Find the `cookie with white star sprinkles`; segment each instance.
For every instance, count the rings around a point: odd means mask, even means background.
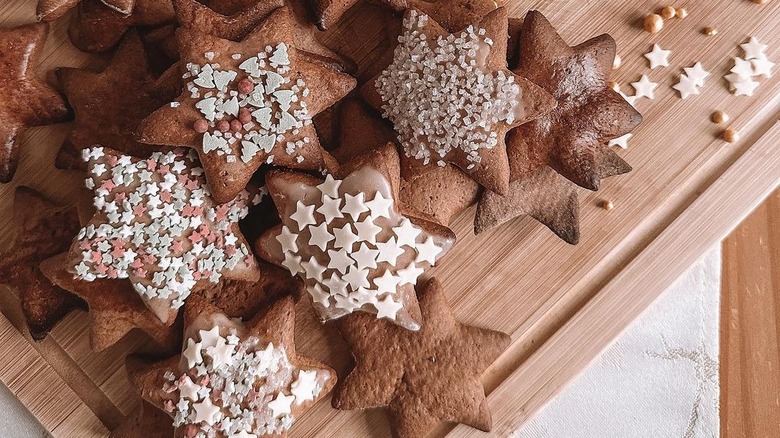
[[[176,435],[191,438],[236,438],[285,437],[299,415],[329,393],[337,379],[335,371],[323,364],[296,354],[294,340],[294,304],[291,298],[282,299],[262,314],[245,323],[231,319],[217,309],[193,297],[185,309],[185,340],[182,353],[170,359],[140,368],[137,363],[129,363],[128,368],[131,380],[140,391],[143,399],[168,413],[176,430]]]
[[[481,185],[495,192],[504,193],[508,190],[510,172],[504,137],[509,130],[549,112],[555,105],[552,96],[542,88],[508,70],[506,64],[508,21],[505,8],[499,8],[487,14],[482,20],[463,29],[446,30],[432,18],[414,9],[405,12],[402,31],[391,62],[381,73],[362,88],[363,97],[394,125],[403,154],[404,179],[412,180],[412,175],[418,175],[439,167],[453,165],[461,169]]]
[[[139,128],[140,141],[144,143],[188,147],[197,150],[214,197],[219,202],[227,202],[243,190],[254,172],[264,163],[285,167],[312,170],[324,169],[327,154],[321,147],[311,118],[347,94],[355,85],[355,79],[324,64],[307,61],[300,56],[294,45],[294,18],[281,7],[282,12],[274,12],[241,42],[234,42],[190,29],[179,30],[179,39],[185,88],[180,96],[145,119]]]
[[[139,159],[102,147],[94,147],[83,151],[89,175],[85,185],[94,192],[94,205],[97,211],[88,224],[81,229],[70,250],[69,270],[79,279],[89,281],[101,278],[128,279],[146,304],[162,322],[170,322],[170,310],[180,308],[197,283],[216,283],[223,278],[257,282],[259,275],[257,263],[238,227],[238,221],[247,215],[249,206],[261,197],[244,191],[228,203],[218,205],[212,197],[194,152],[181,149],[164,153],[156,152],[147,159]]]
[[[287,269],[304,280],[315,309],[324,322],[358,311],[371,313],[411,330],[418,330],[421,324],[419,308],[414,290],[419,277],[448,251],[455,241],[455,234],[445,227],[418,217],[398,205],[400,174],[398,153],[391,143],[340,166],[335,175],[329,175],[324,179],[293,171],[273,171],[265,178],[269,192],[280,213],[282,224],[264,234],[255,246],[260,256]]]

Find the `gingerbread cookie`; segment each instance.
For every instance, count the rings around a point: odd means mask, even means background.
[[[574,188],[559,180],[549,187],[532,180],[540,173],[549,181],[558,179],[542,168],[548,166],[573,183],[591,190],[598,190],[602,178],[631,171],[630,166],[605,144],[608,140],[627,134],[641,122],[642,116],[608,85],[615,53],[615,41],[606,34],[570,48],[540,12],[530,11],[524,21],[519,46],[520,53],[519,64],[514,71],[537,83],[552,94],[560,103],[547,115],[510,131],[507,141],[513,182],[504,200],[499,194],[487,192],[481,197],[474,228],[477,233],[519,215],[530,214],[541,221],[569,243],[576,243],[579,237],[577,212],[571,199]]]
[[[110,50],[117,45],[127,31],[133,27],[145,27],[161,25],[175,21],[175,14],[173,9],[172,0],[136,0],[132,12],[126,15],[118,12],[108,7],[99,0],[81,0],[77,7],[77,14],[70,23],[68,33],[71,41],[78,49],[88,52],[104,52]]]
[[[301,60],[293,44],[294,20],[285,8],[279,8],[244,40],[238,43],[185,29],[180,36],[182,59],[188,68],[183,78],[187,81],[186,89],[174,102],[156,111],[140,125],[140,141],[152,144],[188,146],[197,150],[214,197],[219,202],[226,202],[243,190],[253,173],[264,163],[310,170],[318,170],[326,167],[326,154],[319,144],[311,117],[336,102],[354,87],[355,79],[326,66]]]
[[[194,153],[181,150],[154,153],[146,160],[122,154],[107,148],[94,147],[83,151],[89,174],[85,185],[94,191],[94,202],[97,212],[92,219],[79,233],[70,250],[69,269],[79,280],[92,281],[103,278],[114,279],[127,278],[148,307],[164,322],[169,322],[172,309],[180,308],[196,284],[217,283],[222,277],[255,282],[260,278],[258,266],[238,227],[238,221],[247,215],[249,205],[255,201],[249,192],[244,191],[228,203],[218,204],[213,200]]]
[[[138,157],[147,157],[158,148],[139,143],[135,139],[133,134],[141,120],[165,103],[156,97],[155,79],[152,75],[143,45],[136,32],[130,32],[125,37],[108,66],[100,73],[74,68],[61,68],[57,70],[57,75],[75,115],[75,119],[70,135],[61,148],[56,159],[56,167],[70,169],[85,169],[84,162],[81,158],[82,150],[97,145],[111,145],[114,150]]]
[[[448,225],[452,217],[476,202],[480,194],[479,185],[465,173],[453,166],[446,166],[436,168],[416,178],[412,182],[402,179],[399,194],[401,203],[415,210],[434,218],[438,222],[444,225]],[[340,104],[340,112],[339,147],[332,152],[335,158],[341,162],[345,162],[357,156],[394,140],[395,136],[391,128],[362,102],[356,99],[347,99]]]
[[[178,436],[199,437],[247,437],[272,436],[285,437],[299,415],[326,395],[335,384],[337,373],[323,364],[296,354],[294,339],[294,304],[291,298],[282,299],[267,311],[244,324],[230,319],[217,309],[193,297],[185,307],[186,341],[182,354],[144,368],[129,364],[130,378],[145,400],[170,414]]]
[[[359,0],[308,0],[314,21],[318,28],[323,31],[334,25],[342,16],[346,11],[356,4]],[[380,0],[381,3],[396,11],[400,11],[407,8],[407,0]]]
[[[91,281],[77,280],[68,270],[68,254],[64,253],[43,261],[40,266],[41,271],[49,281],[81,298],[87,303],[91,323],[90,342],[93,351],[101,351],[117,343],[134,328],[139,328],[167,351],[175,351],[176,347],[181,341],[181,327],[173,324],[176,316],[176,311],[171,309],[167,318],[167,323],[163,323],[144,303],[128,281],[116,279],[98,279]]]
[[[25,187],[18,187],[15,192],[14,209],[14,222],[18,232],[13,241],[0,257],[0,282],[17,288],[23,313],[32,338],[41,341],[53,327],[58,322],[72,310],[86,307],[82,300],[50,282],[41,272],[39,266],[40,262],[46,258],[67,250],[80,227],[79,217],[75,206],[61,206],[51,201],[32,189]]]
[[[141,405],[134,409],[120,425],[110,433],[109,438],[169,438],[174,436],[174,429],[168,415],[146,401],[142,401]],[[130,357],[128,367],[136,362]]]
[[[432,169],[450,164],[458,167],[487,189],[504,194],[509,186],[510,170],[504,137],[509,130],[549,112],[556,104],[551,96],[540,87],[508,70],[506,66],[507,22],[506,9],[498,8],[473,25],[453,33],[445,29],[428,16],[413,9],[405,13],[403,30],[391,64],[377,77],[369,81],[361,90],[366,100],[392,122],[403,152],[404,178],[409,180]]]
[[[62,17],[68,11],[77,5],[82,0],[38,0],[36,12],[38,21],[52,22]],[[118,12],[126,15],[132,12],[136,0],[100,0],[104,5]]]
[[[452,421],[466,424],[484,431],[490,431],[492,421],[480,377],[483,372],[509,345],[510,337],[503,333],[461,324],[455,320],[438,280],[432,278],[419,288],[419,300],[423,318],[422,329],[418,332],[411,332],[384,321],[373,321],[371,317],[359,314],[351,315],[338,323],[339,331],[350,346],[356,366],[337,388],[332,403],[334,408],[347,410],[386,407],[391,413],[395,436],[400,438],[425,437],[439,421]]]
[[[335,319],[356,311],[372,313],[377,318],[385,318],[410,330],[419,330],[420,318],[414,288],[419,276],[436,263],[454,243],[454,233],[446,227],[421,219],[398,204],[399,178],[398,155],[394,145],[388,144],[341,166],[334,176],[329,174],[325,179],[290,171],[270,171],[266,178],[266,184],[282,219],[282,224],[263,235],[256,246],[260,256],[287,269],[304,280],[316,310],[323,321]]]
[[[9,29],[0,29],[0,77],[4,78],[0,86],[0,140],[3,146],[0,150],[0,183],[6,183],[11,180],[17,168],[19,157],[19,143],[24,130],[29,127],[64,122],[69,118],[69,112],[63,99],[54,89],[37,77],[34,70],[41,55],[42,48],[48,34],[48,24],[32,24]]]

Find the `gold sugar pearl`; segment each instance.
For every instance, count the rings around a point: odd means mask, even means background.
[[[601,200],[599,203],[599,207],[607,211],[611,211],[614,207],[614,205],[612,201],[608,200]]]
[[[706,26],[702,31],[705,35],[709,36],[713,36],[717,35],[718,31],[714,28],[710,26]]]
[[[609,87],[616,92],[620,92],[621,90],[620,85],[615,81],[609,81],[608,84]]]
[[[733,143],[739,140],[739,135],[738,131],[730,127],[725,129],[722,133],[722,137],[725,141],[729,143]]]
[[[768,0],[751,0],[754,2],[752,3],[759,4],[764,4],[768,2]]]
[[[676,14],[676,9],[672,6],[667,6],[663,8],[662,8],[660,12],[661,17],[665,19],[669,19],[673,18]]]
[[[618,55],[616,55],[613,61],[612,69],[617,69],[621,66],[622,62],[622,60],[620,56]]]
[[[719,124],[724,123],[729,121],[729,116],[724,112],[719,110],[712,113],[711,118],[712,122]]]
[[[676,10],[676,14],[677,18],[683,19],[687,17],[688,16],[688,12],[687,9],[683,8],[679,8]]]
[[[644,29],[648,32],[653,34],[659,32],[663,28],[664,22],[663,18],[657,14],[651,14],[646,16],[644,20]]]

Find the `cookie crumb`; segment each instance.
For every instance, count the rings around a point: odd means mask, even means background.
[[[729,118],[729,116],[724,112],[719,110],[712,113],[711,118],[712,122],[719,124],[723,123],[728,122]]]
[[[613,202],[609,200],[604,199],[600,201],[598,205],[603,209],[607,211],[611,211],[614,207],[614,203]]]
[[[725,141],[729,143],[733,143],[739,140],[739,135],[738,131],[730,127],[725,129],[722,133],[722,137]]]
[[[672,6],[665,6],[667,7],[662,8],[660,12],[661,17],[665,19],[668,19],[672,18],[676,15],[676,11],[674,7]]]
[[[679,8],[676,10],[676,14],[677,18],[683,19],[687,17],[688,16],[688,12],[687,9],[683,8]]]
[[[618,55],[616,55],[613,61],[612,69],[617,69],[621,66],[622,62],[622,60],[620,56]]]
[[[707,26],[703,28],[702,32],[707,36],[713,36],[717,35],[718,31],[714,27],[710,26]]]
[[[645,31],[653,34],[659,32],[663,28],[664,20],[660,15],[656,14],[651,14],[646,16],[644,20],[644,27]]]

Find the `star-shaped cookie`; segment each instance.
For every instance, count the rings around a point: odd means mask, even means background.
[[[13,241],[0,257],[0,282],[17,288],[22,308],[31,336],[37,340],[43,339],[53,326],[72,310],[86,307],[79,298],[51,283],[40,271],[39,263],[46,258],[67,250],[71,241],[80,228],[79,217],[75,206],[61,206],[47,199],[36,191],[26,187],[18,187],[15,192],[14,211],[14,221],[17,233]]]
[[[36,12],[38,21],[52,22],[60,18],[69,10],[76,6],[82,0],[38,0]],[[122,14],[128,15],[132,12],[136,0],[100,0],[104,5]]]
[[[521,28],[523,38],[519,38],[520,63],[514,71],[541,85],[559,101],[558,106],[545,116],[510,131],[507,141],[511,170],[511,182],[509,192],[505,196],[486,190],[480,199],[475,220],[475,232],[479,233],[521,215],[530,215],[547,226],[566,242],[574,244],[579,241],[579,224],[576,185],[597,191],[602,178],[625,173],[631,170],[630,166],[608,147],[608,141],[630,132],[641,122],[641,115],[617,93],[608,87],[609,75],[615,54],[615,41],[607,35],[594,38],[574,47],[568,47],[541,13],[530,11]]]
[[[455,235],[448,228],[420,218],[404,208],[397,202],[400,182],[397,150],[391,143],[340,166],[337,172],[323,179],[302,173],[289,171],[271,171],[266,177],[266,184],[283,223],[267,232],[258,241],[256,247],[260,256],[287,269],[304,280],[316,310],[323,321],[335,319],[356,311],[372,313],[377,318],[385,318],[409,330],[419,330],[420,318],[414,287],[419,277],[442,257],[454,243]]]
[[[156,111],[140,124],[140,141],[145,143],[191,147],[197,151],[215,199],[220,203],[231,199],[244,188],[255,171],[264,163],[316,171],[325,167],[325,153],[319,143],[311,118],[340,99],[355,86],[354,78],[321,64],[302,60],[294,46],[293,18],[285,8],[279,8],[243,41],[235,42],[186,29],[180,32],[180,50],[187,67],[184,77],[187,83],[183,92],[174,102]]]
[[[455,320],[438,280],[433,277],[418,289],[423,319],[422,329],[418,332],[411,332],[384,321],[373,321],[369,316],[356,314],[339,321],[338,329],[349,345],[355,361],[355,367],[336,389],[332,403],[334,408],[347,410],[386,407],[390,412],[394,428],[394,436],[401,438],[424,437],[439,421],[452,421],[466,424],[484,431],[490,431],[492,421],[480,377],[483,372],[509,345],[510,337],[503,333],[461,324]]]
[[[180,149],[164,153],[156,152],[146,159],[132,157],[107,148],[94,147],[83,151],[89,175],[85,185],[94,192],[95,215],[79,233],[71,246],[68,268],[78,279],[88,281],[104,278],[129,280],[144,302],[163,323],[169,322],[174,309],[178,309],[197,285],[213,284],[224,278],[257,282],[260,273],[256,262],[238,227],[238,221],[247,215],[249,205],[257,200],[245,190],[227,204],[217,204],[212,197],[194,153]]]
[[[403,30],[390,65],[361,89],[364,98],[392,122],[401,146],[405,179],[412,181],[414,177],[432,169],[450,164],[458,167],[487,189],[500,193],[507,192],[510,179],[510,169],[504,137],[509,130],[549,112],[556,104],[549,93],[526,79],[509,71],[506,65],[508,22],[505,8],[498,8],[489,13],[477,23],[451,33],[428,16],[414,9],[408,10],[404,17]]]
[[[336,383],[336,372],[316,361],[296,354],[294,340],[295,305],[290,297],[282,299],[265,312],[244,323],[232,320],[215,308],[193,297],[185,308],[185,341],[182,354],[146,367],[141,367],[131,361],[127,364],[131,381],[140,392],[143,399],[170,414],[178,436],[194,436],[199,432],[213,431],[217,436],[234,437],[285,436],[298,416],[326,395]]]
[[[145,27],[156,26],[175,21],[175,15],[171,0],[136,0],[131,12],[127,14],[123,14],[107,6],[100,0],[81,0],[77,7],[77,15],[71,20],[68,31],[71,42],[82,51],[91,52],[104,52],[114,48],[128,30],[133,27]]]
[[[558,102],[557,107],[545,115],[516,129],[516,133],[508,144],[508,149],[512,171],[512,181],[546,164],[571,181],[589,190],[597,190],[602,176],[595,159],[599,149],[608,149],[604,143],[631,131],[641,122],[642,116],[608,85],[616,48],[614,39],[605,34],[591,39],[574,47],[569,47],[543,15],[537,11],[530,11],[525,17],[520,40],[520,62],[514,72],[538,84],[553,95]]]
[[[308,0],[314,22],[319,29],[324,31],[335,24],[341,18],[343,14],[358,2],[358,0]],[[407,0],[380,0],[381,3],[396,11],[400,11],[407,8]]]
[[[40,266],[41,271],[51,283],[83,299],[87,304],[91,321],[90,336],[91,347],[95,351],[101,351],[117,343],[134,328],[139,328],[147,334],[160,346],[171,353],[181,341],[181,328],[173,323],[177,312],[171,308],[167,324],[162,323],[157,317],[144,303],[127,280],[101,279],[90,281],[78,280],[67,270],[68,254],[64,253],[43,261]]]
[[[74,168],[85,169],[81,156],[82,150],[97,145],[110,145],[115,150],[138,157],[147,157],[160,147],[154,148],[136,141],[133,134],[141,120],[165,103],[156,96],[155,80],[150,70],[143,44],[136,32],[130,32],[125,37],[108,66],[101,72],[72,68],[59,68],[57,74],[75,116],[71,132],[59,151],[56,161],[57,167],[70,169]]]
[[[69,118],[69,112],[64,100],[53,88],[37,77],[35,71],[45,41],[48,34],[48,25],[41,23],[0,30],[0,57],[3,61],[0,65],[0,77],[4,78],[0,86],[0,140],[2,144],[0,151],[0,183],[6,183],[11,180],[16,170],[19,158],[19,143],[24,130],[29,127],[64,122]]]

